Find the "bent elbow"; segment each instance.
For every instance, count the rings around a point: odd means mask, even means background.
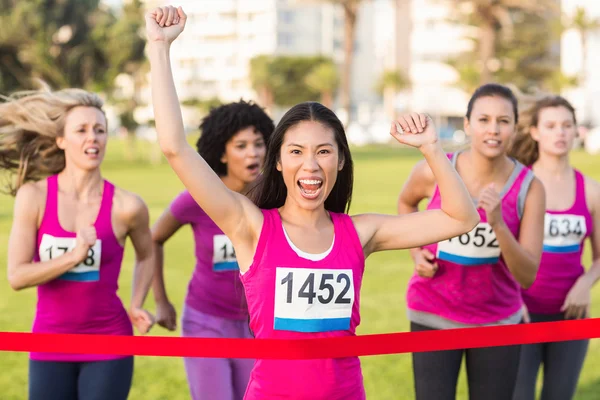
[[[527,278],[529,279],[522,280],[521,285],[522,288],[526,290],[530,288],[533,284],[535,282],[535,278],[531,279]]]
[[[8,281],[10,286],[13,291],[20,291],[26,288],[26,286],[22,281],[22,280],[9,273],[8,277]]]

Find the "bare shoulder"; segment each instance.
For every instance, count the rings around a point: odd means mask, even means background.
[[[134,226],[141,220],[148,220],[148,208],[144,200],[139,195],[121,188],[115,187],[115,194],[113,200],[113,207],[120,219],[124,221],[129,226]]]
[[[546,195],[545,188],[542,182],[538,177],[534,176],[533,177],[529,187],[528,198],[530,197],[538,199],[541,198],[545,199]]]
[[[40,216],[40,211],[44,210],[46,201],[47,189],[47,183],[45,179],[34,182],[28,182],[22,185],[17,191],[15,197],[15,205],[31,214],[35,213]]]
[[[591,213],[596,213],[600,212],[600,183],[593,179],[587,176],[584,176],[585,192],[586,196],[586,202],[589,208]]]

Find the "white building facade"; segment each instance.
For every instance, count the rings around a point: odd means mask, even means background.
[[[343,36],[344,16],[341,7],[325,2],[315,2],[292,0],[182,0],[178,3],[183,7],[188,17],[185,32],[172,44],[171,57],[176,87],[181,100],[218,98],[222,101],[236,101],[241,98],[257,100],[257,96],[251,86],[250,75],[250,60],[257,55],[323,55],[331,57],[340,67],[343,62]],[[352,87],[353,104],[378,101],[373,89],[375,81],[373,58],[373,5],[367,3],[362,7],[358,21],[355,41],[356,49],[353,62]],[[145,9],[171,4],[165,1],[145,0]]]

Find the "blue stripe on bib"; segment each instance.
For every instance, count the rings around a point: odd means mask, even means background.
[[[215,263],[213,266],[213,270],[218,272],[229,271],[234,271],[239,270],[239,266],[237,262],[238,261],[226,261],[228,262],[223,262]]]
[[[282,318],[274,317],[274,329],[279,330],[285,330],[308,333],[344,330],[348,330],[350,326],[350,318],[313,319],[298,319]]]
[[[59,277],[60,280],[75,281],[81,282],[98,281],[99,279],[99,271],[88,271],[86,272],[67,272]]]
[[[468,266],[488,264],[493,264],[498,262],[499,258],[497,257],[468,257],[451,254],[443,251],[439,251],[438,259],[463,265]]]
[[[558,246],[544,245],[543,247],[543,251],[551,253],[563,253],[561,254],[576,252],[580,250],[580,244],[573,244],[575,245]]]

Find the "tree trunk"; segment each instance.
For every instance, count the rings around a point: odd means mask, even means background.
[[[389,86],[384,88],[383,94],[384,102],[384,107],[386,116],[392,120],[396,120],[396,111],[395,106],[396,90],[393,86]]]
[[[343,4],[344,10],[344,65],[342,70],[341,83],[341,92],[340,92],[342,108],[346,111],[347,117],[346,123],[348,123],[350,119],[351,93],[351,84],[352,68],[354,49],[354,43],[358,3],[352,0],[349,0]]]
[[[481,27],[480,46],[479,53],[481,68],[480,84],[482,85],[488,83],[492,80],[492,72],[490,71],[489,64],[490,60],[495,56],[495,44],[496,34],[494,24],[494,20],[490,18],[485,18]]]
[[[592,117],[591,116],[591,99],[589,93],[587,82],[587,60],[588,56],[587,47],[587,32],[584,30],[580,30],[582,53],[582,65],[580,73],[580,81],[579,86],[583,88],[584,110],[584,116],[583,120],[587,122],[591,122]]]
[[[332,109],[333,103],[333,96],[331,92],[329,91],[324,91],[326,92],[322,92],[321,97],[322,104],[326,107],[330,109]]]

